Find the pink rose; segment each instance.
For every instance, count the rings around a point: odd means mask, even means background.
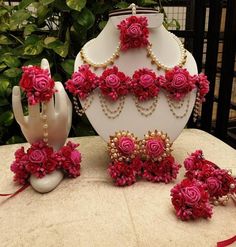
[[[188,87],[188,80],[186,76],[182,73],[176,73],[178,74],[174,74],[172,81],[172,86],[176,88],[177,89],[184,89],[187,85]]]
[[[81,156],[80,152],[76,151],[78,150],[74,150],[71,152],[71,156],[70,157],[73,163],[73,164],[77,164],[81,162]]]
[[[35,163],[41,163],[45,160],[46,156],[45,158],[45,153],[43,151],[39,150],[35,150],[33,151],[29,154],[29,158],[30,162]]]
[[[148,140],[146,144],[146,148],[149,155],[153,157],[157,157],[161,155],[164,151],[164,146],[163,141],[156,139],[150,139],[152,140]]]
[[[133,38],[136,38],[141,36],[142,34],[141,25],[137,23],[134,23],[130,25],[127,30],[127,35],[128,35]]]
[[[120,86],[120,80],[118,76],[114,74],[111,74],[107,76],[105,80],[106,82],[107,87],[116,88]]]
[[[216,192],[222,188],[222,184],[221,181],[220,181],[217,179],[213,177],[209,177],[206,181],[209,192],[211,195],[216,193]]]
[[[74,84],[74,85],[83,86],[85,82],[85,77],[82,73],[78,72],[79,73],[74,73],[73,78],[72,76],[72,80]]]
[[[186,187],[182,189],[182,193],[184,198],[187,205],[192,206],[196,205],[199,201],[201,198],[201,194],[199,190],[196,186],[192,186],[190,187]]]
[[[121,137],[119,140],[118,146],[121,152],[127,155],[132,154],[135,148],[135,146],[134,142],[131,138],[127,137]]]
[[[140,84],[145,88],[146,88],[154,84],[154,80],[152,76],[148,74],[143,74],[145,75],[141,75],[140,78]]]
[[[51,88],[50,79],[47,74],[43,73],[45,74],[41,73],[43,74],[36,74],[34,78],[33,84],[33,88],[37,91],[39,92],[43,92],[49,90]]]
[[[195,161],[192,157],[190,158],[185,159],[184,164],[184,166],[186,170],[193,170],[195,167]]]

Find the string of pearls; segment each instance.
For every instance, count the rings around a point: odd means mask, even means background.
[[[47,107],[46,103],[42,103],[42,111],[41,116],[43,124],[43,140],[47,145],[48,143],[48,128],[47,115],[46,113]]]

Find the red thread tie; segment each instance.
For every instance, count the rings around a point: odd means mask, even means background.
[[[234,236],[233,237],[226,240],[225,240],[218,242],[217,243],[217,247],[224,247],[229,245],[235,242],[236,240],[236,235]]]
[[[0,194],[0,196],[7,196],[5,197],[9,196],[9,198],[11,198],[15,196],[23,191],[28,187],[29,187],[30,184],[28,183],[24,185],[19,189],[15,192],[14,193],[6,194]]]

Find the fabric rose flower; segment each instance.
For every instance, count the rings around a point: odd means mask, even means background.
[[[174,207],[175,208],[177,217],[181,219],[182,220],[186,220],[199,218],[201,217],[206,218],[210,218],[212,214],[212,207],[210,204],[209,199],[209,195],[205,189],[202,183],[196,180],[194,180],[184,179],[183,181],[176,185],[171,189],[171,200]]]
[[[214,196],[220,189],[221,191],[222,186],[222,182],[216,178],[212,177],[208,177],[210,178],[207,178],[206,182],[209,194],[212,196]]]
[[[83,100],[87,98],[92,91],[98,86],[98,77],[90,70],[89,65],[81,65],[78,69],[78,71],[73,73],[71,79],[69,79],[66,83],[66,89],[68,89],[70,93],[71,93],[75,96],[77,96],[81,99]]]
[[[136,70],[133,75],[131,83],[131,92],[141,101],[152,99],[152,98],[157,96],[159,92],[160,88],[160,84],[158,78],[155,73],[152,70],[145,68],[137,70]]]
[[[66,146],[64,146],[57,152],[54,151],[52,147],[50,147],[42,141],[38,141],[33,143],[29,149],[25,152],[24,148],[22,147],[15,152],[15,161],[11,165],[11,170],[14,174],[14,180],[20,184],[24,185],[28,183],[29,175],[33,175],[38,178],[42,178],[46,175],[51,173],[57,169],[61,169],[65,172],[68,177],[76,177],[80,175],[80,171],[81,153],[75,148],[79,145],[71,142],[68,142]]]
[[[120,72],[116,66],[115,66],[111,68],[107,68],[102,74],[99,79],[99,87],[101,91],[102,94],[109,99],[113,101],[117,100],[120,96],[124,96],[128,94],[128,91],[130,82],[130,78],[127,76],[122,72]]]
[[[142,177],[149,181],[154,182],[163,182],[167,184],[168,183],[177,178],[177,175],[181,166],[177,163],[175,161],[174,157],[170,155],[169,155],[161,161],[162,162],[156,161],[154,162],[149,160],[149,161],[144,162],[143,167]]]
[[[46,102],[50,100],[55,92],[56,92],[54,88],[55,84],[54,80],[50,77],[48,70],[42,69],[40,67],[36,66],[32,66],[28,67],[22,67],[23,73],[20,81],[20,85],[23,91],[26,92],[26,95],[28,99],[28,104],[33,105],[42,102]]]
[[[148,155],[150,155],[152,157],[158,157],[165,151],[165,147],[163,141],[164,140],[158,139],[151,139],[146,142],[146,148]]]
[[[135,48],[146,47],[149,43],[148,38],[149,34],[147,18],[142,16],[139,17],[135,16],[131,16],[121,21],[119,25],[117,25],[118,29],[120,30],[120,34],[121,50],[125,51],[126,50],[131,48]]]
[[[40,150],[32,150],[32,152],[29,152],[29,161],[33,163],[40,163],[44,162],[44,161],[46,157],[44,152]]]
[[[134,152],[135,146],[134,142],[131,138],[127,137],[122,137],[119,139],[118,146],[119,149],[123,154],[128,155],[132,154]]]
[[[61,168],[68,177],[74,178],[79,176],[80,175],[80,171],[81,155],[79,151],[75,149],[79,146],[79,144],[75,144],[69,141],[66,145],[67,146],[63,146],[57,153],[57,157],[56,158],[58,162],[59,167]]]
[[[167,93],[168,91],[170,97],[175,100],[180,100],[184,98],[186,94],[190,92],[195,86],[195,84],[194,77],[190,75],[188,71],[185,69],[175,66],[174,68],[170,70],[165,73],[165,82],[161,85],[163,89],[167,90]]]

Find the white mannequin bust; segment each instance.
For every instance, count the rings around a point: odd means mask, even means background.
[[[47,104],[47,108],[46,112],[48,120],[47,119],[48,129],[48,144],[53,147],[54,151],[60,149],[65,143],[69,133],[71,127],[72,115],[72,106],[68,96],[64,89],[63,85],[59,82],[55,82],[55,88],[57,91],[55,95],[55,101],[53,96]],[[40,104],[28,105],[28,109],[29,113],[28,116],[24,116],[21,102],[20,86],[16,86],[13,88],[12,101],[13,110],[16,120],[20,126],[23,133],[27,141],[31,144],[35,142],[43,139],[43,126],[41,118]],[[56,170],[50,174],[48,174],[42,178],[36,178],[35,176],[31,175],[29,179],[31,185],[35,190],[39,192],[44,193],[48,192],[56,188],[63,178],[63,174],[60,170]],[[45,59],[42,59],[41,64],[41,68],[46,69],[50,72],[49,62]]]
[[[171,141],[175,140],[184,128],[191,114],[196,98],[196,90],[194,90],[185,97],[183,105],[180,109],[174,109],[177,115],[182,115],[186,111],[186,116],[177,119],[172,113],[168,104],[167,99],[162,90],[159,93],[157,107],[151,116],[146,117],[140,114],[137,109],[134,101],[131,95],[126,95],[124,106],[122,111],[118,117],[114,119],[110,119],[103,113],[99,98],[99,92],[97,88],[94,93],[94,99],[90,106],[86,111],[87,117],[97,132],[105,141],[109,141],[109,136],[114,134],[117,130],[128,130],[134,133],[138,138],[142,138],[150,130],[152,131],[156,129],[167,133]],[[152,44],[152,51],[161,62],[169,67],[173,67],[178,64],[181,54],[179,45],[170,32],[168,32],[162,24],[164,16],[160,13],[151,13],[149,14],[138,14],[135,16],[146,16],[148,20],[149,36],[149,40]],[[123,20],[131,15],[130,14],[115,16],[110,17],[106,25],[100,34],[95,38],[86,43],[84,47],[84,51],[89,59],[96,63],[104,62],[113,54],[117,47],[119,42],[119,31],[116,26]],[[156,66],[151,64],[150,60],[146,55],[146,48],[133,48],[121,53],[118,59],[116,59],[114,64],[120,70],[131,77],[134,71],[145,67],[153,70],[159,75],[165,74],[163,70],[157,71]],[[187,59],[184,66],[189,72],[192,75],[197,73],[197,65],[192,55],[187,51]],[[76,58],[74,68],[76,72],[80,66],[84,63],[79,53]],[[106,104],[110,109],[114,109],[118,106],[118,102],[113,103],[106,99]],[[98,75],[102,75],[103,69],[99,68],[95,70],[91,67],[92,71]],[[151,105],[153,101],[151,100],[142,104],[142,106],[147,107]],[[86,103],[81,99],[82,106]]]

